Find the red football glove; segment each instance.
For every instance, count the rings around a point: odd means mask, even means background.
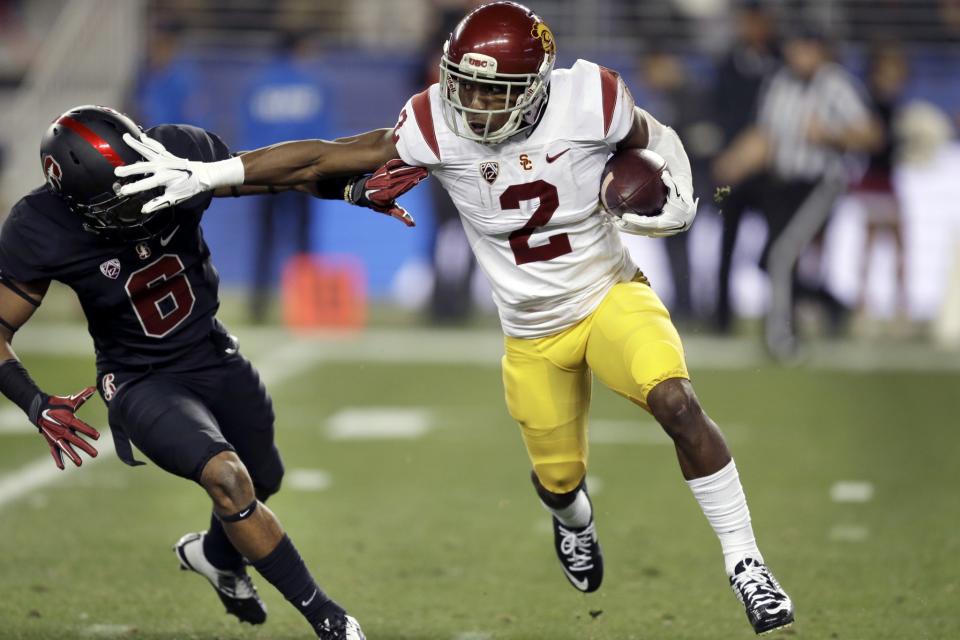
[[[378,212],[394,217],[409,227],[416,226],[413,217],[402,207],[395,202],[397,198],[411,189],[428,176],[427,169],[407,165],[398,159],[392,159],[370,175],[359,178],[349,187],[348,201],[355,205],[370,208]]]
[[[33,420],[50,447],[50,452],[58,468],[62,471],[65,467],[63,459],[63,453],[78,467],[83,463],[73,446],[78,447],[92,458],[99,454],[96,449],[79,436],[81,434],[95,440],[99,439],[99,432],[73,415],[95,393],[95,387],[89,387],[72,396],[48,396],[45,403],[40,403]]]

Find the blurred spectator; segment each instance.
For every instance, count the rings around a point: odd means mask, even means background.
[[[901,209],[893,178],[894,163],[899,151],[898,139],[894,131],[894,123],[900,97],[907,78],[907,64],[903,53],[895,44],[876,44],[870,54],[867,72],[868,97],[870,109],[883,129],[884,143],[870,155],[866,171],[854,190],[853,198],[864,212],[866,225],[865,248],[861,271],[860,290],[856,309],[855,328],[864,326],[866,295],[872,247],[882,234],[889,233],[894,241],[896,277],[895,283],[896,325],[904,326],[907,321],[904,246]]]
[[[710,121],[710,105],[703,89],[692,82],[679,55],[660,49],[651,51],[641,57],[639,64],[645,89],[645,107],[660,121],[676,130],[683,141],[691,163],[696,191],[705,192],[710,191],[709,160],[718,152],[719,136],[716,125]],[[691,295],[691,271],[688,247],[690,234],[684,233],[669,237],[665,240],[674,288],[674,296],[670,311],[673,318],[680,321],[691,319],[694,312]]]
[[[771,10],[763,2],[752,0],[742,6],[736,17],[736,41],[719,65],[713,98],[717,121],[721,126],[724,143],[728,144],[752,124],[755,118],[759,94],[764,81],[775,71],[780,61],[779,47],[776,41],[776,23]],[[715,329],[724,333],[730,330],[732,322],[730,294],[733,255],[740,223],[746,209],[761,209],[761,193],[764,180],[760,173],[745,177],[722,203],[722,233],[717,300],[715,315]]]
[[[136,111],[143,126],[149,127],[164,123],[186,123],[202,127],[209,126],[213,109],[213,100],[208,91],[204,91],[200,73],[195,64],[188,56],[183,55],[182,46],[183,28],[177,23],[168,23],[160,25],[148,33],[148,41],[144,73],[140,74],[141,82],[137,89]]]
[[[437,179],[427,181],[435,216],[435,223],[430,245],[433,276],[433,287],[429,309],[430,320],[437,324],[455,324],[465,322],[471,314],[471,284],[477,265],[461,223],[459,213],[447,192]],[[423,53],[424,65],[417,90],[427,87],[438,81],[440,59],[444,45],[452,30],[467,12],[477,3],[471,0],[452,2],[447,1],[435,3],[435,27],[426,39]]]
[[[321,73],[317,57],[313,57],[305,32],[293,31],[284,34],[275,57],[254,76],[242,102],[243,110],[240,120],[240,143],[242,148],[253,149],[283,141],[330,137],[330,104],[326,82]],[[253,323],[266,321],[271,292],[274,288],[276,268],[274,252],[279,230],[292,230],[295,252],[310,253],[312,197],[304,193],[291,191],[257,198],[257,230],[255,236],[256,247],[253,265],[253,287],[250,302],[250,316]]]
[[[23,23],[20,4],[11,0],[0,0],[0,88],[7,86],[16,86],[21,80],[29,65],[31,57],[36,45]]]
[[[856,83],[846,71],[831,61],[829,48],[822,29],[810,24],[801,24],[785,39],[784,52],[786,65],[773,76],[761,95],[756,125],[739,136],[714,164],[718,180],[735,185],[764,167],[770,171],[761,184],[761,205],[767,219],[769,232],[764,262],[769,273],[771,288],[770,305],[765,326],[765,342],[772,356],[786,359],[795,355],[796,341],[793,318],[795,293],[814,299],[822,304],[836,328],[844,309],[815,276],[815,281],[801,281],[796,274],[799,258],[824,227],[837,199],[846,188],[845,155],[848,151],[870,151],[882,142],[882,133],[871,117]]]

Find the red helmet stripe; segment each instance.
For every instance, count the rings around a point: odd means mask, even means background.
[[[440,153],[436,135],[434,122],[431,109],[429,94],[429,89],[428,89],[412,97],[412,106],[417,124],[424,139],[439,161],[440,159]]]
[[[616,103],[619,85],[619,74],[614,71],[600,65],[601,90],[604,125],[604,136],[608,135],[611,124]]]
[[[125,163],[110,145],[110,144],[85,125],[67,116],[63,116],[56,121],[56,123],[64,126],[79,135],[98,151],[107,161],[115,167],[124,165]]]

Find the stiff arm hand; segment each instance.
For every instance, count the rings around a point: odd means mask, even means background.
[[[416,226],[413,218],[403,207],[397,204],[396,198],[410,190],[429,175],[426,169],[407,165],[397,158],[389,161],[370,175],[350,180],[345,191],[345,199],[354,205],[366,207],[383,214],[389,215],[399,220],[409,227]]]
[[[123,178],[139,175],[149,176],[120,187],[120,195],[126,196],[162,187],[164,192],[143,204],[142,211],[145,215],[157,210],[176,205],[198,194],[224,186],[243,184],[244,173],[242,160],[238,157],[208,163],[188,160],[171,154],[161,143],[144,134],[138,139],[129,134],[124,134],[123,140],[147,160],[142,162],[116,167],[115,176]]]

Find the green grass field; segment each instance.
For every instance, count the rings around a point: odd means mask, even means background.
[[[718,544],[679,474],[672,448],[649,417],[604,389],[595,389],[590,473],[608,572],[601,592],[584,597],[568,586],[553,555],[547,516],[530,490],[522,442],[503,405],[498,366],[499,336],[487,331],[431,333],[424,331],[374,332],[362,339],[294,341],[268,331],[240,333],[248,356],[261,366],[277,408],[279,445],[288,470],[286,486],[270,503],[324,587],[360,619],[369,638],[474,640],[750,638],[752,632],[724,577]],[[960,637],[958,457],[960,453],[960,370],[946,358],[910,351],[910,358],[876,349],[826,349],[822,367],[786,370],[765,365],[739,345],[693,341],[688,347],[695,384],[706,409],[727,432],[746,488],[761,549],[797,606],[797,623],[779,637],[818,639],[947,639]],[[198,576],[178,571],[171,545],[182,533],[205,528],[209,504],[200,488],[150,466],[128,469],[110,454],[82,469],[31,484],[36,469],[52,466],[41,438],[17,424],[16,409],[5,409],[0,428],[0,638],[285,639],[312,637],[307,626],[268,583],[257,581],[271,612],[266,626],[251,629],[226,616],[210,587]],[[93,367],[75,328],[29,328],[20,339],[19,353],[45,389],[72,393],[93,378]],[[357,430],[384,423],[398,432],[392,437],[359,437]],[[81,415],[104,428],[103,405],[95,398]],[[851,501],[836,500],[837,482],[856,482]],[[69,355],[58,355],[58,344],[73,344]]]

